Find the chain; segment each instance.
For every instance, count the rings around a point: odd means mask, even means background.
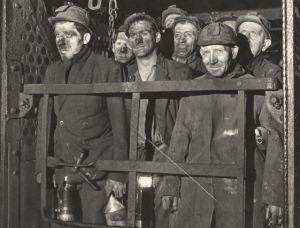
[[[117,12],[118,8],[117,4],[117,0],[110,0],[109,3],[109,26],[108,33],[109,39],[108,50],[112,49],[112,44],[114,39],[116,35],[115,30],[114,23],[117,18]]]

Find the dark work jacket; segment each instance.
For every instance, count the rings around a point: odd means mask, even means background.
[[[254,147],[254,174],[251,174],[251,167],[246,174],[256,176],[254,183],[254,195],[255,199],[254,204],[253,223],[253,227],[262,228],[264,227],[264,211],[260,208],[263,208],[265,204],[270,204],[278,206],[283,207],[283,201],[282,196],[283,192],[282,181],[277,178],[278,174],[282,173],[283,164],[281,160],[275,160],[273,159],[279,152],[279,156],[283,156],[283,148],[279,147],[281,151],[277,150],[276,142],[270,143],[274,139],[269,135],[269,146],[267,150],[262,150],[258,147]],[[259,55],[255,57],[248,63],[246,67],[249,72],[258,78],[266,78],[264,77],[276,78],[280,81],[279,86],[281,89],[282,83],[282,70],[279,66],[272,63],[264,58],[262,52]],[[273,114],[272,120],[274,120],[276,116],[280,116],[283,112],[283,107],[280,109],[272,108],[271,112],[269,112]],[[265,93],[271,94],[274,93],[283,98],[282,90],[275,92],[270,91]],[[273,158],[272,163],[268,162]],[[272,107],[270,104],[268,107]],[[274,123],[277,121],[271,121]],[[273,145],[276,148],[272,148]],[[268,181],[264,181],[267,179]]]
[[[54,156],[68,163],[75,163],[82,152],[86,154],[85,159],[83,163],[89,163],[98,160],[128,160],[128,140],[126,126],[124,104],[122,98],[101,96],[97,94],[90,95],[56,95],[50,98],[48,113],[50,114],[53,108],[57,121],[54,134]],[[93,52],[89,47],[85,47],[72,61],[66,59],[57,61],[48,67],[45,78],[44,84],[89,84],[121,81],[121,69],[119,64]],[[69,180],[75,182],[82,181],[81,177],[69,168],[63,168],[61,169],[56,169],[56,177],[59,183],[66,174]],[[41,172],[42,165],[40,159],[47,155],[40,153],[41,147],[39,138],[41,137],[41,125],[39,123],[36,152],[36,173]],[[80,169],[93,179],[101,179],[106,177],[106,173],[92,168]],[[126,182],[126,175],[119,173],[110,173],[108,178],[119,181]],[[38,120],[41,124],[41,111]],[[43,99],[42,98],[40,105],[41,110]],[[50,131],[50,126],[48,126],[48,134]]]
[[[187,65],[192,69],[193,75],[193,79],[204,75],[207,71],[205,66],[202,60],[202,58],[199,52],[199,47],[197,46],[195,50],[193,52],[183,63]],[[177,57],[173,55],[173,59],[174,61],[181,62],[180,58],[179,57],[178,61],[176,60],[177,58]]]
[[[275,78],[277,78],[282,84],[282,69],[277,65],[272,63],[264,58],[262,53],[259,54],[259,55],[255,57],[248,63],[246,67],[250,72],[253,75],[258,78],[268,77]]]
[[[171,142],[168,153],[169,157],[175,162],[182,163],[221,164],[236,164],[237,154],[242,152],[238,151],[239,136],[238,127],[238,119],[239,115],[237,94],[233,92],[223,92],[215,94],[207,92],[206,94],[188,97],[181,100],[176,122],[172,136]],[[163,195],[177,196],[181,196],[175,216],[175,227],[182,227],[193,228],[197,227],[206,228],[210,228],[215,207],[221,207],[224,213],[219,213],[217,218],[233,227],[237,228],[235,214],[237,214],[236,207],[237,183],[235,179],[200,177],[195,177],[195,179],[201,186],[197,185],[188,177],[164,176],[164,191]],[[283,183],[282,166],[283,136],[283,127],[279,125],[272,125],[272,116],[266,106],[265,95],[254,95],[252,113],[247,115],[247,122],[252,117],[256,126],[263,126],[269,130],[269,139],[268,148],[271,152],[266,160],[267,165],[270,167],[264,177],[265,189],[265,193],[268,199],[273,200],[274,205],[280,204],[283,198],[282,191]],[[241,74],[243,71],[236,67],[224,80],[232,78],[244,78]],[[212,77],[208,72],[203,78],[198,78],[194,80],[204,80]],[[214,200],[207,192],[214,196]]]
[[[176,94],[172,94],[167,97],[165,96],[155,99],[155,113],[158,126],[161,132],[164,143],[167,147],[169,145],[173,128],[175,124],[176,117],[179,105],[179,101],[180,97]],[[190,68],[184,64],[178,63],[163,57],[160,53],[158,56],[157,63],[156,76],[155,81],[183,80],[188,80],[192,79],[192,72]],[[135,73],[137,72],[138,68],[136,61],[128,65],[128,75],[125,79],[125,81],[135,81]],[[127,115],[128,121],[130,124],[131,110],[131,99],[127,99],[126,101]],[[156,151],[152,160],[155,161],[165,161],[165,157]],[[162,150],[165,151],[166,147]]]

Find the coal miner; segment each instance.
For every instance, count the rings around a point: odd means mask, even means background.
[[[127,33],[129,38],[129,42],[136,57],[136,61],[132,64],[128,66],[128,77],[127,81],[139,81],[146,82],[155,81],[186,80],[192,78],[192,73],[189,67],[185,65],[165,58],[157,49],[157,44],[160,40],[161,36],[158,29],[156,22],[152,17],[144,13],[135,13],[126,19],[124,23],[128,28]],[[142,97],[140,105],[138,131],[138,158],[142,161],[165,161],[164,153],[169,146],[171,135],[175,122],[179,102],[178,97],[160,97],[155,95],[155,92]],[[154,175],[153,179],[153,183],[155,190],[154,208],[155,214],[155,228],[162,228],[168,227],[170,211],[166,211],[162,210],[160,196],[161,198],[161,184],[162,178],[158,175]],[[131,111],[129,108],[128,115],[131,116]],[[130,102],[126,107],[131,107]]]
[[[123,102],[116,98],[106,98],[97,94],[89,95],[55,95],[50,99],[48,110],[50,115],[53,109],[56,122],[54,134],[53,147],[48,146],[49,156],[53,152],[56,160],[61,163],[88,164],[97,160],[128,160],[128,138],[126,138],[126,121],[122,118]],[[90,18],[87,11],[79,7],[71,5],[64,5],[57,9],[54,16],[49,18],[49,22],[54,26],[55,40],[61,59],[55,62],[48,67],[45,78],[44,84],[88,84],[119,81],[121,72],[118,64],[93,52],[89,45],[93,33],[90,28]],[[81,215],[83,222],[105,225],[104,208],[107,203],[109,194],[113,191],[116,197],[121,197],[126,191],[126,175],[117,172],[109,173],[90,168],[81,168],[79,169],[64,167],[55,169],[55,180],[60,188],[66,183],[75,185],[80,197]],[[41,159],[47,155],[40,153],[41,149],[40,138],[42,133],[41,124],[39,124],[38,131],[36,154],[36,168],[37,180],[40,181],[42,169]],[[37,120],[41,123],[41,111]],[[51,127],[48,126],[48,135]]]
[[[181,99],[180,105],[168,152],[169,157],[175,162],[210,164],[235,164],[237,159],[239,139],[238,124],[238,101],[236,92],[209,92],[204,94],[191,96]],[[195,177],[193,182],[191,177],[165,176],[164,181],[162,203],[164,208],[172,209],[173,225],[169,227],[204,228],[218,227],[239,228],[237,224],[237,179],[202,177]],[[263,177],[263,194],[266,205],[271,198],[282,201],[283,197],[282,192],[277,190],[283,188],[282,160],[283,156],[283,126],[272,115],[268,107],[269,99],[265,99],[265,95],[253,93],[246,97],[253,100],[253,107],[247,110],[247,122],[252,122],[257,126],[262,126],[268,129],[268,136],[267,153],[265,161],[266,167]],[[207,70],[203,78],[198,78],[193,80],[220,79],[224,80],[248,77],[242,67],[232,61],[237,57],[238,49],[236,44],[234,31],[227,25],[220,23],[211,23],[202,30],[199,38],[200,52]],[[246,136],[254,135],[254,128],[246,129]],[[281,217],[276,217],[276,221],[270,226],[281,225]]]
[[[198,18],[194,16],[183,16],[175,18],[172,26],[174,35],[174,52],[172,56],[172,59],[177,62],[183,63],[189,66],[193,71],[193,78],[201,76],[206,72],[206,70],[201,57],[199,53],[199,46],[197,45],[199,34],[201,30],[201,24]]]
[[[115,60],[123,65],[125,65],[134,59],[134,55],[130,46],[129,45],[129,39],[125,33],[126,29],[126,26],[122,25],[117,31],[117,35],[115,41],[114,40],[112,51],[114,52],[114,56]]]
[[[271,30],[271,24],[267,19],[257,12],[250,12],[245,15],[239,16],[236,23],[236,28],[238,35],[242,35],[246,37],[252,54],[252,58],[243,60],[242,54],[240,57],[241,62],[244,63],[245,68],[253,75],[258,78],[267,77],[276,78],[282,83],[282,69],[277,65],[267,60],[264,56],[264,52],[270,47],[272,40],[270,32]],[[265,164],[265,153],[273,153],[271,152],[265,151],[257,147],[254,152],[255,180],[254,185],[255,185],[254,189],[253,226],[259,228],[264,228],[265,210],[266,209],[267,217],[273,220],[270,216],[274,214],[281,215],[282,211],[283,203],[282,199],[273,197],[266,199],[263,198],[263,187],[265,184],[263,181],[263,176],[266,165]],[[280,93],[277,100],[282,100],[284,94]],[[264,207],[266,202],[269,207]],[[283,189],[277,189],[277,191],[283,191]],[[275,224],[275,221],[271,222]]]
[[[162,28],[161,33],[161,39],[158,44],[158,48],[161,53],[163,53],[164,57],[171,59],[174,51],[174,38],[172,27],[174,20],[178,17],[183,16],[187,16],[188,14],[187,12],[181,9],[176,7],[176,5],[172,5],[162,12],[162,19],[161,24]]]

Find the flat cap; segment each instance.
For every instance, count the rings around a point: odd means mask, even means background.
[[[166,10],[162,12],[162,25],[164,29],[165,27],[165,20],[167,16],[173,14],[177,14],[182,16],[186,16],[188,15],[187,11],[185,11],[179,8],[176,8],[176,5],[172,5],[170,6],[166,9]]]
[[[188,15],[190,16],[182,16],[175,18],[172,28],[174,30],[175,27],[178,23],[183,22],[187,22],[192,24],[195,25],[195,26],[199,32],[201,31],[202,23],[196,16]]]
[[[253,22],[259,24],[265,31],[268,37],[268,39],[271,39],[270,31],[271,29],[271,25],[269,21],[267,19],[257,12],[248,12],[246,15],[242,15],[238,17],[236,25],[236,31],[238,31],[238,27],[244,22]]]
[[[52,26],[57,22],[60,21],[66,21],[75,22],[80,24],[87,28],[90,32],[92,34],[93,34],[92,30],[90,28],[90,17],[88,12],[84,9],[80,7],[72,5],[65,5],[58,7],[55,11],[55,16],[48,18],[48,20]]]
[[[144,20],[148,21],[153,24],[157,32],[158,31],[159,31],[157,23],[154,18],[153,18],[149,15],[144,12],[140,13],[135,13],[129,16],[124,22],[124,26],[126,26],[126,33],[128,36],[128,31],[131,25],[136,21]]]
[[[229,26],[225,24],[218,22],[216,23],[212,23],[203,28],[199,36],[198,43],[200,46],[215,45],[234,45],[236,44],[235,37],[235,33],[233,29]]]

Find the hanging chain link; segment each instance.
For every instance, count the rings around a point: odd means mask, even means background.
[[[110,0],[109,3],[109,26],[108,33],[109,39],[108,50],[110,50],[112,49],[112,45],[113,41],[115,38],[116,34],[115,30],[114,23],[117,18],[117,12],[118,8],[117,4],[117,0]]]

